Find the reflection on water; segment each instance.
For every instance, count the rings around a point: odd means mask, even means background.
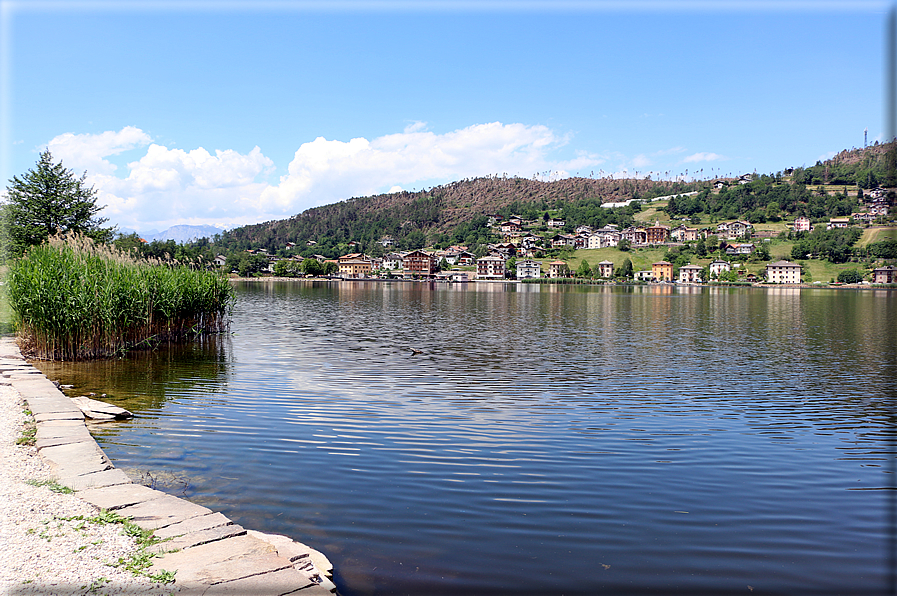
[[[893,498],[893,384],[897,374],[895,293],[657,286],[618,287],[344,282],[244,284],[240,286],[231,337],[110,363],[41,367],[79,390],[105,393],[139,417],[107,428],[97,436],[116,465],[132,473],[177,478],[166,488],[224,512],[245,526],[292,536],[321,548],[335,561],[341,593],[356,594],[442,594],[745,593],[885,593],[888,588],[888,499]]]

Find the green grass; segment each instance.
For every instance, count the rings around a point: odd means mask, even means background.
[[[886,228],[882,227],[871,227],[863,229],[863,234],[856,244],[857,247],[864,247],[872,243],[887,240],[897,240],[897,227],[890,227]]]
[[[665,211],[660,211],[660,208],[668,206],[668,201],[661,201],[654,203],[650,203],[650,206],[643,206],[641,211],[634,214],[633,218],[638,222],[649,223],[653,225],[656,221],[660,221],[661,224],[670,225],[671,221]],[[678,225],[678,223],[673,222],[673,225]]]
[[[27,480],[26,483],[32,486],[41,487],[41,486],[46,487],[53,492],[63,494],[73,494],[75,490],[61,484],[57,480],[53,479],[51,480]]]
[[[572,257],[565,259],[571,271],[575,272],[583,259],[587,260],[590,266],[594,268],[599,262],[607,260],[613,262],[615,269],[621,266],[628,257],[632,263],[634,271],[650,269],[652,264],[662,260],[667,248],[639,248],[631,249],[627,252],[621,251],[616,248],[592,249],[584,249],[575,251]],[[543,271],[547,271],[548,263],[556,259],[544,259],[543,264]]]
[[[41,359],[68,360],[117,356],[134,347],[151,347],[163,341],[171,341],[224,330],[234,292],[226,278],[214,272],[194,269],[177,263],[149,262],[135,259],[110,247],[95,244],[83,237],[67,236],[52,238],[49,243],[31,248],[26,255],[10,264],[5,293],[13,313],[13,319],[27,354]]]
[[[837,281],[838,274],[843,271],[855,269],[865,276],[869,272],[863,263],[851,262],[838,264],[834,264],[823,260],[803,260],[798,262],[803,265],[805,274],[809,272],[811,277],[810,282],[822,282],[827,283],[833,280]]]
[[[78,521],[100,525],[116,524],[122,526],[122,534],[135,539],[137,549],[127,557],[120,558],[109,566],[126,569],[135,575],[146,576],[155,583],[170,583],[174,581],[176,571],[167,571],[163,570],[150,576],[147,572],[152,565],[152,559],[160,554],[149,550],[153,546],[166,541],[155,536],[153,530],[143,529],[128,518],[122,516],[112,511],[103,509],[93,517],[75,516],[61,519],[68,521]]]

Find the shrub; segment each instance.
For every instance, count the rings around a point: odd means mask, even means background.
[[[862,282],[863,278],[862,274],[856,269],[850,269],[839,272],[837,279],[840,283],[854,284]]]

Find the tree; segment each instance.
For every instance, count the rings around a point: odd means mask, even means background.
[[[587,278],[591,276],[592,270],[587,260],[583,259],[580,263],[577,271],[577,275],[583,278]]]
[[[698,240],[695,246],[695,252],[698,256],[703,257],[707,254],[706,244],[704,239],[702,235]]]
[[[620,268],[616,269],[616,276],[623,278],[628,278],[632,277],[633,273],[633,268],[631,260],[628,258],[623,261],[623,262]]]
[[[768,247],[764,244],[759,244],[751,254],[749,259],[751,262],[770,261],[770,255]]]
[[[307,275],[313,276],[317,276],[324,273],[324,269],[321,263],[317,259],[313,258],[307,258],[302,261],[301,266],[301,271]]]
[[[850,269],[848,270],[844,270],[839,272],[837,279],[839,283],[854,284],[859,283],[863,281],[863,277],[861,273],[856,269]]]
[[[118,234],[114,242],[115,247],[124,252],[134,251],[140,254],[143,243],[137,233],[132,233],[130,234]]]
[[[39,245],[57,233],[74,232],[84,234],[99,242],[111,242],[115,228],[103,228],[106,218],[97,217],[103,206],[97,206],[97,191],[86,184],[86,173],[79,178],[70,170],[63,167],[62,163],[53,163],[51,152],[45,150],[39,157],[36,167],[20,177],[15,175],[7,187],[7,202],[3,207],[3,223],[7,254],[18,257],[30,246]]]

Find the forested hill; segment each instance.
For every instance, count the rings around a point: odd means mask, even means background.
[[[261,247],[275,254],[289,242],[297,244],[298,252],[331,256],[348,250],[349,241],[359,242],[358,249],[368,251],[378,247],[377,241],[387,235],[395,239],[399,250],[438,244],[482,245],[489,235],[485,216],[496,215],[506,218],[515,214],[529,221],[550,216],[564,219],[571,225],[586,224],[599,227],[609,223],[631,226],[634,209],[602,209],[601,204],[637,198],[644,199],[698,190],[702,193],[685,201],[672,201],[666,212],[672,216],[704,214],[711,217],[748,219],[753,222],[769,217],[805,215],[812,218],[848,215],[856,208],[855,192],[847,193],[847,185],[865,188],[897,186],[897,142],[843,151],[823,163],[757,176],[751,184],[731,184],[728,188],[711,190],[713,181],[707,180],[688,183],[644,179],[570,178],[547,182],[527,178],[491,176],[464,180],[418,192],[401,192],[356,198],[307,210],[288,219],[245,226],[217,235],[213,240],[217,252],[226,253]],[[845,185],[840,195],[837,189],[824,190],[820,185]]]
[[[245,226],[223,233],[215,238],[215,245],[228,250],[255,248],[279,249],[287,242],[303,244],[310,240],[334,246],[353,240],[369,246],[387,234],[404,246],[423,245],[427,241],[446,235],[460,234],[480,228],[486,215],[508,216],[515,214],[534,219],[549,210],[556,210],[559,215],[568,207],[591,205],[600,211],[600,203],[624,201],[635,198],[649,198],[695,190],[700,184],[639,179],[585,178],[569,178],[548,182],[516,177],[512,178],[492,176],[464,180],[418,192],[401,192],[354,198],[334,204],[309,209],[289,219]]]

